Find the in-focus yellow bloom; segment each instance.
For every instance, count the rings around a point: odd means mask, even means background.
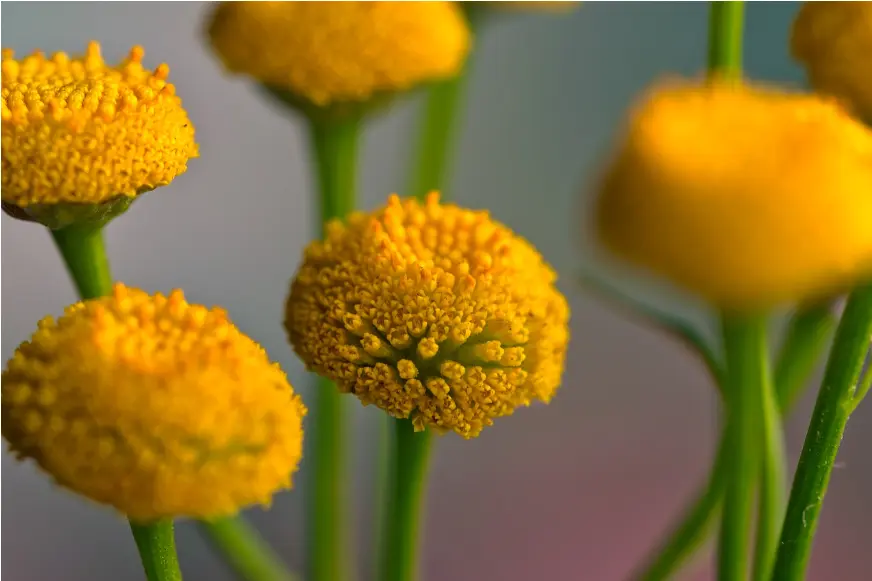
[[[263,349],[234,326],[221,309],[188,304],[179,290],[167,297],[117,285],[112,296],[73,304],[59,319],[45,318],[29,341],[20,345],[2,375],[2,433],[19,457],[32,458],[61,485],[101,503],[110,504],[136,522],[178,516],[207,517],[230,514],[251,503],[268,503],[273,493],[288,486],[302,454],[302,418],[306,411],[277,364],[271,363]]]
[[[868,122],[872,123],[872,2],[806,2],[801,8],[792,30],[791,49],[793,56],[806,67],[811,85],[817,90],[840,98]]]
[[[310,369],[336,382],[341,391],[354,393],[366,404],[375,404],[397,418],[411,418],[417,429],[452,430],[467,438],[475,436],[496,417],[511,414],[516,407],[530,404],[533,400],[550,401],[560,383],[568,337],[568,305],[554,285],[556,275],[531,245],[483,213],[438,203],[438,194],[430,194],[425,204],[392,196],[386,207],[372,214],[354,213],[345,224],[335,220],[329,226],[325,241],[312,243],[292,284],[286,312],[286,327],[295,350]]]
[[[673,82],[654,87],[633,112],[603,182],[598,203],[598,231],[607,246],[629,261],[666,277],[722,307],[745,309],[810,298],[850,285],[872,271],[872,133],[833,102],[814,96],[727,82]]]
[[[228,71],[249,75],[261,83],[276,89],[288,91],[319,106],[348,102],[362,102],[379,94],[402,91],[421,83],[453,76],[459,72],[469,51],[470,35],[461,8],[454,2],[220,2],[208,23],[208,34],[213,47]]]
[[[20,208],[40,204],[71,203],[98,204],[119,196],[130,196],[166,184],[185,171],[188,159],[197,156],[194,129],[172,84],[167,82],[169,67],[163,63],[152,72],[142,67],[143,48],[134,46],[127,59],[116,66],[107,65],[101,57],[99,43],[91,42],[82,58],[70,58],[66,53],[57,53],[47,59],[41,51],[16,61],[11,50],[4,50],[2,57],[2,200]]]

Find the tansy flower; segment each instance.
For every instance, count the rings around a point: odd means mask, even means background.
[[[288,485],[302,455],[302,417],[306,411],[277,364],[271,363],[263,349],[233,326],[222,309],[187,304],[181,291],[155,296],[116,284],[113,296],[72,304],[58,320],[46,317],[28,342],[21,343],[2,375],[2,433],[18,456],[33,459],[61,485],[101,503],[110,504],[133,520],[142,522],[177,516],[209,517],[232,513],[251,503],[268,503],[273,493]]]
[[[16,61],[11,50],[4,50],[2,57],[2,201],[19,208],[51,204],[101,204],[119,196],[133,197],[139,193],[166,184],[185,171],[188,159],[197,156],[194,129],[172,84],[167,83],[169,67],[162,63],[152,72],[142,67],[143,48],[134,46],[127,59],[116,66],[107,65],[101,57],[99,44],[91,41],[83,58],[73,58],[59,52],[47,59],[41,51]]]
[[[751,85],[714,82],[704,85],[683,81],[655,86],[634,110],[601,187],[597,213],[599,234],[608,247],[629,261],[664,276],[724,308],[747,309],[813,298],[852,284],[872,270],[872,132],[845,113],[837,104],[812,95],[794,94]]]
[[[274,89],[288,92],[317,106],[366,101],[380,94],[402,91],[421,83],[453,76],[461,69],[470,46],[470,36],[461,8],[452,2],[221,2],[212,15],[207,29],[211,44],[226,68],[232,72],[245,74]]]
[[[872,123],[872,2],[808,2],[803,4],[793,26],[791,42],[792,55],[806,68],[811,83],[815,90],[836,96],[841,99],[868,121]]]
[[[467,438],[475,436],[496,417],[511,414],[516,407],[551,399],[560,382],[568,338],[568,305],[554,286],[556,275],[532,246],[484,213],[466,210],[453,205],[439,205],[437,194],[431,194],[423,205],[413,199],[403,201],[392,195],[386,207],[372,214],[354,213],[345,224],[335,220],[329,225],[325,241],[311,244],[292,285],[286,313],[286,327],[295,350],[310,369],[336,382],[341,391],[354,393],[365,404],[375,404],[397,418],[411,418],[416,429],[452,430]]]

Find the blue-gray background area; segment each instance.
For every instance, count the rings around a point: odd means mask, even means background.
[[[572,339],[563,388],[551,405],[520,410],[469,442],[452,435],[438,439],[429,496],[423,563],[428,581],[532,580],[609,581],[624,579],[704,479],[717,435],[717,400],[699,360],[673,341],[630,320],[580,290],[574,281],[581,268],[600,268],[634,294],[707,323],[711,315],[674,291],[604,265],[583,231],[591,182],[629,103],[649,82],[668,73],[695,74],[704,66],[708,7],[703,3],[585,4],[570,14],[519,14],[505,17],[478,36],[466,121],[459,143],[451,189],[465,205],[485,208],[534,243],[557,269],[573,310]],[[174,184],[152,192],[108,228],[108,246],[117,279],[153,292],[183,287],[192,301],[225,306],[241,329],[264,344],[308,401],[311,381],[287,345],[281,321],[289,281],[314,230],[313,184],[304,123],[263,100],[248,80],[223,76],[201,36],[206,3],[8,3],[2,5],[2,44],[22,55],[34,50],[82,52],[87,41],[96,38],[112,63],[125,56],[131,44],[144,44],[148,67],[165,62],[196,128],[202,154]],[[53,486],[30,463],[18,464],[4,451],[2,487],[4,572],[11,581],[109,581],[142,579],[137,554],[122,518]],[[872,438],[872,412],[864,408],[852,418],[829,492],[809,578],[820,581],[867,579],[872,525],[872,463],[866,447]],[[48,235],[41,228],[2,217],[3,304],[2,355],[6,359],[46,313],[57,314],[76,298]],[[361,206],[373,209],[391,192],[403,192],[418,99],[414,97],[368,125],[362,162]],[[748,3],[747,70],[755,78],[801,84],[802,73],[788,58],[786,42],[796,3]],[[355,465],[346,487],[356,500],[357,565],[363,578],[371,578],[374,420],[378,412],[351,401],[355,414]],[[255,508],[245,513],[294,567],[303,563],[302,502],[308,465],[305,461],[295,490],[279,495],[269,513]],[[178,526],[178,541],[186,580],[229,581],[231,576],[188,522]],[[788,428],[792,463],[796,459],[813,398],[811,391]],[[687,579],[711,579],[710,557],[704,558]]]

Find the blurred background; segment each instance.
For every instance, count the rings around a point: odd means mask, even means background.
[[[605,269],[584,237],[586,190],[629,103],[651,80],[671,72],[694,74],[705,66],[707,3],[586,3],[569,14],[528,13],[503,16],[478,36],[467,114],[458,147],[452,189],[462,204],[485,208],[534,243],[561,274],[561,286],[573,306],[572,341],[563,388],[551,405],[521,410],[469,442],[452,435],[438,439],[431,483],[423,562],[428,581],[528,581],[621,581],[653,546],[704,479],[711,461],[717,427],[717,401],[702,365],[679,345],[627,318],[578,288],[575,279],[581,268]],[[264,100],[246,79],[224,77],[202,39],[206,3],[5,3],[2,8],[2,46],[23,55],[35,49],[81,53],[89,39],[100,40],[106,60],[117,63],[135,43],[146,47],[146,67],[168,62],[174,84],[196,126],[202,155],[171,185],[148,195],[107,229],[108,245],[116,279],[153,291],[183,287],[192,301],[225,306],[241,329],[263,344],[307,399],[310,380],[287,344],[281,322],[286,292],[304,246],[313,235],[313,184],[303,123]],[[10,581],[113,581],[142,579],[136,550],[123,518],[53,487],[31,464],[19,464],[4,451],[2,459],[2,548]],[[872,406],[865,406],[850,422],[822,519],[809,579],[820,581],[868,579],[872,507],[872,462],[865,446],[872,437]],[[75,301],[75,294],[46,231],[2,216],[3,360],[32,332],[38,319]],[[410,98],[368,125],[362,162],[361,206],[371,209],[404,188],[418,98]],[[797,3],[748,3],[745,64],[751,77],[800,84],[803,76],[787,55],[787,35]],[[354,480],[348,484],[357,502],[358,566],[363,580],[370,574],[374,411],[354,404],[357,435]],[[291,565],[301,566],[303,475],[296,490],[278,497],[270,513],[255,509],[247,513]],[[231,581],[231,575],[187,522],[177,528],[182,566],[190,580]],[[708,314],[685,297],[610,268],[607,273],[630,292],[707,324]],[[810,392],[788,428],[793,461],[798,453],[814,394]],[[706,555],[686,578],[710,579],[710,557]]]

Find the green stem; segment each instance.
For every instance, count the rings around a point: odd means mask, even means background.
[[[374,520],[376,526],[373,545],[376,557],[373,562],[374,572],[373,580],[383,579],[382,561],[380,557],[384,550],[385,539],[388,523],[387,504],[389,496],[390,476],[389,460],[392,444],[391,422],[392,418],[387,414],[379,413],[376,427],[377,433],[375,485],[375,515]]]
[[[779,402],[779,409],[784,410],[791,408],[802,392],[805,385],[818,363],[824,350],[828,346],[837,322],[830,303],[826,302],[800,309],[792,316],[785,335],[785,340],[780,351],[775,367],[775,379]]]
[[[307,521],[308,535],[308,580],[313,581],[343,581],[350,578],[350,529],[343,485],[347,484],[346,471],[347,458],[346,433],[347,420],[343,397],[332,382],[319,377],[311,408],[311,421],[308,433],[312,447]],[[343,219],[354,209],[356,197],[356,172],[360,122],[359,118],[347,118],[336,121],[311,121],[311,138],[320,189],[320,211],[319,222],[323,234],[326,223],[333,219]]]
[[[765,366],[766,318],[754,316],[724,316],[723,321],[723,338],[727,364],[726,419],[725,435],[728,451],[725,459],[727,475],[718,554],[718,581],[742,581],[747,579],[749,559],[749,544],[754,491],[760,457],[757,453],[757,439],[762,391]]]
[[[112,278],[104,244],[102,225],[85,225],[81,226],[71,226],[58,230],[52,230],[51,233],[57,247],[73,280],[81,299],[86,300],[110,294],[112,290]]]
[[[435,190],[440,192],[442,201],[448,201],[450,197],[447,188],[447,176],[463,109],[465,92],[470,73],[471,56],[462,69],[455,77],[432,84],[427,91],[415,153],[414,172],[411,181],[409,194],[423,200],[428,193]],[[470,29],[474,34],[477,21],[475,8],[470,7],[465,10]]]
[[[240,579],[247,581],[296,581],[297,577],[290,573],[280,559],[260,536],[257,531],[240,517],[228,517],[197,524],[216,548],[220,550]]]
[[[130,523],[131,530],[141,558],[147,581],[181,581],[182,577],[177,558],[172,520],[167,520],[145,525]]]
[[[819,516],[839,447],[849,417],[855,406],[855,391],[870,345],[872,334],[872,284],[858,288],[850,295],[835,336],[824,378],[811,419],[794,479],[782,532],[773,578],[778,581],[801,581],[804,577]]]
[[[418,554],[420,529],[423,517],[426,483],[431,445],[431,436],[429,431],[415,432],[411,420],[394,420],[394,436],[390,464],[390,490],[387,527],[381,556],[384,575],[382,581],[416,581],[418,572]]]
[[[709,72],[722,76],[737,77],[741,74],[742,66],[742,44],[744,3],[740,1],[711,1],[710,6],[710,21],[708,66]]]
[[[868,369],[867,369],[864,377],[859,384],[854,397],[854,407],[856,408],[869,392],[872,387],[872,365],[871,363]]]

